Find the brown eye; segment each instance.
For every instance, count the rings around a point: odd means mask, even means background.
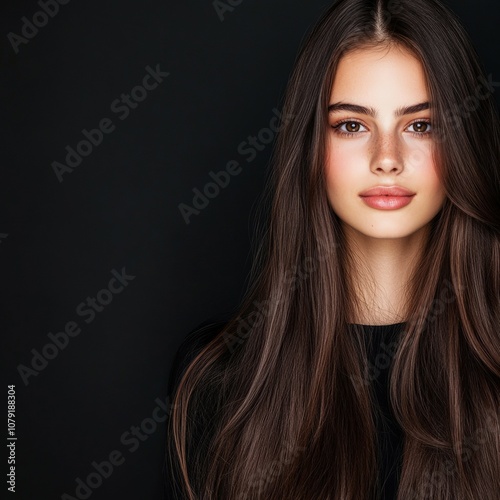
[[[357,122],[346,122],[345,124],[346,128],[346,131],[351,132],[358,132],[359,130],[360,124]]]
[[[352,136],[355,134],[360,133],[366,131],[366,129],[364,130],[364,126],[360,123],[356,121],[349,121],[347,120],[332,126],[339,135]]]
[[[411,124],[410,127],[414,127],[412,132],[420,133],[424,134],[430,131],[430,123],[425,121],[419,121]]]

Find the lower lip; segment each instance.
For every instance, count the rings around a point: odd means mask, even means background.
[[[407,205],[412,201],[414,194],[409,196],[361,196],[361,199],[369,206],[376,209],[389,210],[398,209]]]

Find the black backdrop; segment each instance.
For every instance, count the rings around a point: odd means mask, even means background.
[[[163,421],[168,410],[167,377],[175,351],[186,334],[205,319],[226,314],[239,303],[248,281],[253,214],[265,181],[274,136],[262,131],[279,112],[281,98],[301,39],[330,1],[250,0],[179,2],[112,0],[106,2],[70,0],[4,1],[2,16],[2,142],[0,252],[2,295],[1,310],[5,403],[7,412],[7,384],[15,384],[16,407],[15,422],[15,456],[16,492],[13,499],[161,499],[165,430]],[[495,0],[454,1],[450,4],[463,20],[493,81],[500,80],[497,33],[500,22],[500,8]],[[207,188],[212,198],[197,199],[198,211],[181,213],[179,205],[192,206],[196,188],[203,191],[219,171],[219,183],[228,186]],[[4,446],[6,475],[10,450]],[[259,143],[251,145],[248,136],[259,136]]]

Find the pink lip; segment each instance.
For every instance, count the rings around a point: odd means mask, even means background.
[[[400,186],[378,186],[371,188],[364,191],[359,194],[361,196],[410,196],[415,194],[415,193],[407,189]]]
[[[405,206],[409,204],[413,199],[413,195],[409,196],[362,196],[361,199],[369,206],[373,208],[387,210],[397,209]]]
[[[389,210],[398,209],[407,205],[411,202],[415,193],[410,191],[405,188],[398,186],[377,186],[364,191],[359,195],[365,204],[376,209]]]

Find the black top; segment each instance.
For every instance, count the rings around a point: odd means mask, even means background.
[[[394,416],[389,398],[388,376],[399,337],[406,323],[405,322],[388,325],[362,325],[365,335],[369,366],[369,381],[373,384],[375,397],[378,403],[375,409],[377,424],[377,432],[380,444],[379,451],[381,457],[379,472],[379,476],[381,483],[381,500],[396,500],[402,462],[402,454],[404,439],[403,431]]]
[[[399,336],[406,322],[387,325],[360,325],[364,330],[369,364],[368,380],[362,382],[373,385],[375,398],[378,403],[374,409],[377,425],[377,432],[380,444],[379,451],[381,459],[379,473],[381,485],[381,493],[380,500],[396,500],[401,468],[403,443],[404,438],[402,430],[395,418],[389,402],[388,383],[388,375]],[[187,336],[181,344],[175,356],[169,378],[168,393],[172,396],[185,369],[198,353],[210,340],[214,338],[224,325],[224,321],[202,323]],[[167,472],[165,479],[165,499],[170,500],[181,500],[180,489],[174,478]],[[166,467],[164,467],[164,477],[166,472]]]

